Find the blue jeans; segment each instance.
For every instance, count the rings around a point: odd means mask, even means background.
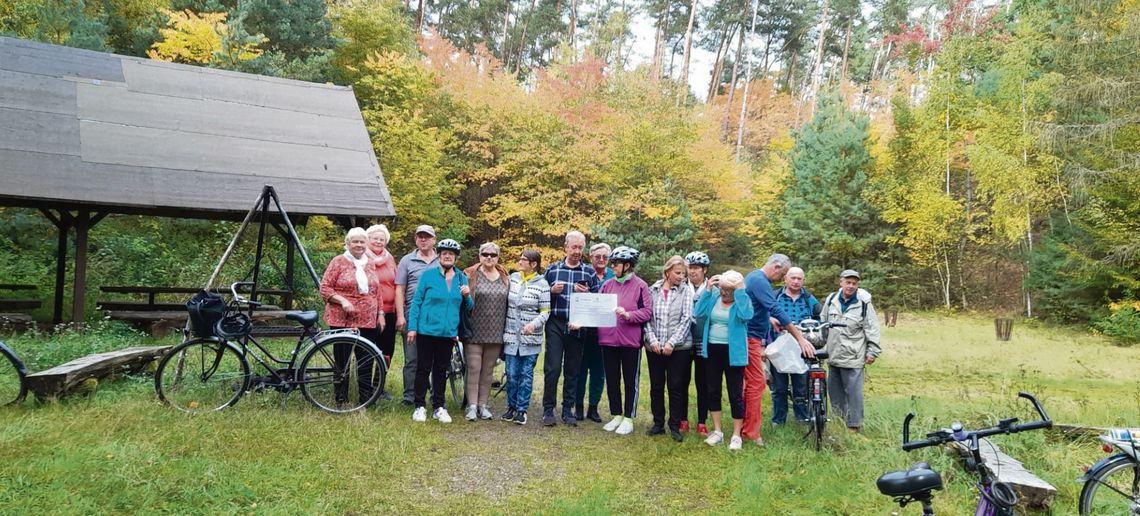
[[[782,424],[786,422],[787,412],[787,402],[790,384],[793,401],[793,410],[796,420],[803,421],[809,418],[807,406],[807,373],[795,375],[773,372],[771,379],[771,394],[773,403],[772,418],[773,424]]]
[[[506,362],[507,386],[506,385],[508,407],[517,411],[526,412],[530,404],[533,391],[534,370],[536,366],[538,355],[523,356],[507,355]]]

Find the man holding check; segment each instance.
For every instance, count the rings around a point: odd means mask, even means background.
[[[598,292],[599,282],[593,268],[582,260],[586,243],[585,235],[577,231],[569,231],[564,240],[565,259],[550,265],[543,276],[551,287],[551,314],[546,329],[546,351],[544,361],[543,426],[555,426],[554,410],[557,405],[557,388],[560,375],[565,372],[562,395],[563,400],[561,417],[564,424],[577,427],[577,421],[572,410],[576,397],[577,377],[581,367],[582,354],[587,334],[585,330],[569,324],[570,295],[575,292]]]

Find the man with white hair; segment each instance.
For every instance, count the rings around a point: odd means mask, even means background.
[[[559,377],[565,372],[562,395],[562,422],[570,426],[577,426],[577,420],[573,412],[584,344],[588,336],[586,329],[569,326],[568,322],[570,294],[574,292],[597,292],[600,284],[592,266],[583,260],[586,238],[581,232],[571,231],[566,234],[564,245],[565,258],[549,266],[543,275],[551,288],[551,312],[546,328],[546,351],[544,359],[543,426],[554,426],[556,422],[554,411],[557,405],[557,390]]]
[[[780,281],[791,267],[791,260],[784,254],[772,254],[762,268],[753,271],[745,277],[745,288],[752,303],[754,314],[748,325],[747,335],[748,349],[748,363],[744,372],[744,393],[745,415],[742,432],[743,438],[762,446],[763,442],[761,435],[763,393],[766,386],[766,379],[763,366],[764,354],[764,340],[770,329],[769,317],[774,318],[797,340],[805,356],[814,357],[814,347],[806,340],[777,303],[772,285],[772,281]]]
[[[783,425],[787,419],[789,389],[792,397],[793,414],[797,421],[804,421],[809,418],[807,406],[807,373],[789,374],[771,370],[771,393],[773,405],[772,424]],[[784,286],[776,289],[776,301],[793,324],[808,319],[816,318],[821,311],[822,306],[816,298],[804,287],[805,273],[800,267],[790,267],[784,279]],[[783,333],[783,327],[772,317],[770,321],[774,334]]]
[[[840,275],[840,289],[827,297],[824,303],[821,320],[841,322],[847,326],[830,328],[826,348],[829,355],[829,372],[827,384],[832,409],[844,419],[850,431],[858,433],[863,423],[863,404],[864,367],[873,363],[881,353],[879,325],[869,292],[859,287],[861,279],[859,272],[847,268]]]

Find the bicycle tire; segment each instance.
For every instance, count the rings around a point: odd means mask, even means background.
[[[464,409],[467,403],[466,382],[466,364],[462,346],[461,344],[456,344],[456,348],[453,352],[449,363],[448,378],[453,400],[460,409]]]
[[[1140,472],[1140,465],[1125,454],[1120,454],[1112,459],[1091,478],[1084,483],[1079,499],[1079,511],[1082,516],[1098,514],[1122,514],[1133,515],[1140,514],[1140,493],[1134,487]],[[1131,500],[1124,495],[1131,490]],[[1098,492],[1105,495],[1098,496]]]
[[[219,411],[235,404],[250,386],[250,365],[240,350],[228,341],[208,338],[201,338],[185,342],[173,348],[161,358],[155,374],[155,389],[160,400],[176,409],[189,413],[199,413]],[[186,382],[187,377],[198,379]]]
[[[354,412],[370,406],[380,395],[380,389],[388,373],[384,359],[375,346],[367,340],[359,337],[343,336],[328,339],[318,342],[305,354],[298,369],[297,378],[304,398],[317,408],[327,412],[341,414]]]
[[[3,357],[0,361],[0,406],[8,406],[17,404],[23,401],[27,394],[26,369],[24,365],[14,352],[0,342],[0,353]]]
[[[824,400],[812,401],[812,407],[813,431],[815,434],[814,442],[816,451],[822,451],[823,435],[826,425],[826,416],[824,410]]]

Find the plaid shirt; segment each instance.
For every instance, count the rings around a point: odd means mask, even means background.
[[[694,291],[688,281],[674,287],[666,292],[663,288],[663,280],[658,280],[650,289],[653,311],[653,318],[647,323],[646,328],[649,342],[656,342],[663,346],[668,345],[676,349],[689,349],[692,345],[691,325],[693,321]],[[668,300],[664,295],[668,291]]]
[[[797,323],[814,317],[816,308],[821,306],[817,299],[806,289],[801,289],[800,295],[794,299],[786,294],[785,288],[781,287],[775,290],[776,299],[778,304],[784,312],[793,323]]]
[[[574,291],[573,284],[584,283],[588,286],[589,292],[598,292],[600,284],[591,265],[583,261],[576,267],[570,267],[562,260],[551,265],[544,273],[544,277],[552,289],[558,283],[570,283],[560,294],[551,293],[551,317],[568,320],[569,316],[569,304],[570,294]]]

